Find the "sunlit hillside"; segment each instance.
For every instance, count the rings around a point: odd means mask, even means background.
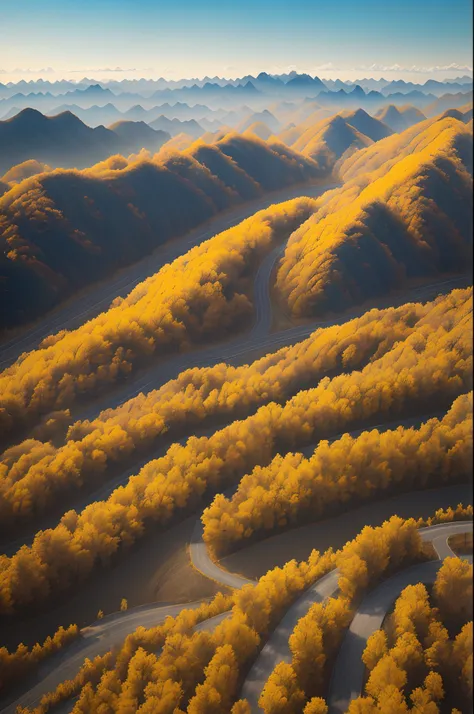
[[[438,121],[422,123],[398,136],[390,137],[350,157],[339,169],[346,183],[291,237],[277,276],[277,287],[282,299],[296,315],[323,314],[326,310],[343,309],[401,286],[410,278],[431,277],[443,272],[461,271],[471,260],[472,218],[470,208],[472,193],[472,135],[461,121],[449,118]]]

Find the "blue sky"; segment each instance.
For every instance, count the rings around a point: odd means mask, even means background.
[[[296,69],[328,77],[354,78],[368,75],[410,78],[462,74],[465,67],[472,67],[472,0],[256,0],[75,0],[0,0],[0,23],[2,27],[0,49],[0,81],[39,76],[79,78],[85,74],[99,78],[111,77],[164,76],[171,78],[211,75],[238,76],[263,70],[274,72]],[[122,71],[107,72],[112,67]]]

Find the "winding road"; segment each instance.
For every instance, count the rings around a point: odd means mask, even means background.
[[[0,714],[14,714],[17,706],[35,706],[46,692],[52,691],[60,682],[75,675],[86,657],[91,658],[105,653],[112,647],[120,645],[128,634],[132,633],[138,626],[151,627],[161,623],[168,616],[175,616],[184,609],[199,607],[200,602],[175,604],[154,604],[137,607],[131,610],[106,617],[81,631],[81,638],[45,662],[39,669],[36,676],[37,681],[24,695],[1,710]],[[333,570],[311,586],[294,602],[270,636],[252,667],[243,685],[241,696],[248,699],[252,712],[260,712],[258,701],[265,682],[277,663],[291,660],[288,640],[298,620],[304,616],[313,603],[320,602],[337,592],[338,570]],[[201,513],[197,519],[190,546],[190,557],[193,565],[201,572],[224,586],[238,588],[254,582],[238,574],[230,573],[212,561],[202,540]],[[453,534],[472,529],[472,523],[463,523],[445,524],[420,530],[423,540],[432,542],[440,558],[452,553],[446,541]],[[230,614],[225,612],[197,625],[195,630],[212,629]],[[398,504],[410,500],[416,510],[416,494],[404,494],[389,500],[395,510]],[[449,497],[450,489],[438,489],[441,500],[445,497],[445,506],[454,505]],[[425,564],[432,569],[440,566],[440,560]],[[403,571],[400,576],[409,571]]]
[[[126,637],[140,627],[150,628],[162,624],[167,617],[175,617],[184,609],[194,609],[202,605],[202,600],[195,603],[141,606],[126,612],[108,616],[81,631],[81,637],[65,649],[50,658],[38,669],[37,676],[38,682],[17,700],[1,710],[0,714],[14,714],[17,706],[30,707],[37,706],[45,693],[54,690],[59,683],[76,675],[86,658],[92,659],[97,656],[103,655],[113,648],[121,645]],[[195,631],[211,631],[230,614],[225,612],[203,621],[194,627]]]
[[[122,644],[126,636],[134,631],[139,626],[152,627],[161,623],[169,616],[176,616],[185,608],[195,608],[201,606],[201,602],[185,604],[151,605],[135,608],[129,611],[108,616],[81,631],[81,638],[51,657],[39,667],[37,674],[38,682],[17,700],[11,703],[1,710],[0,714],[14,714],[17,706],[32,707],[37,705],[44,694],[55,689],[59,683],[76,675],[86,658],[92,659],[97,656],[103,655],[112,648]]]

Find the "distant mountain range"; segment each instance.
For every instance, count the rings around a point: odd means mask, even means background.
[[[272,91],[285,85],[292,87],[314,84],[323,85],[323,89],[333,89],[348,88],[357,84],[369,91],[373,89],[389,93],[393,91],[409,91],[416,89],[433,93],[451,91],[462,91],[466,85],[472,86],[473,80],[472,76],[466,75],[443,81],[431,79],[422,84],[397,80],[365,78],[353,81],[349,80],[344,81],[313,77],[293,71],[289,73],[272,75],[264,72],[235,79],[229,79],[222,77],[186,78],[179,80],[168,80],[161,78],[155,80],[147,79],[130,79],[102,81],[85,77],[77,82],[68,80],[50,81],[44,79],[3,83],[0,82],[0,98],[5,98],[17,93],[47,92],[57,95],[98,84],[116,93],[130,92],[134,94],[141,93],[146,97],[161,89],[180,89],[193,86],[202,87],[207,84],[223,86],[228,85],[244,85],[250,81],[260,91]]]
[[[170,134],[160,129],[155,130],[143,122],[119,122],[109,129],[102,126],[93,129],[85,125],[80,119],[70,112],[65,112],[53,117],[47,117],[33,109],[24,109],[14,117],[5,121],[0,121],[0,175],[17,164],[31,159],[48,164],[52,167],[70,167],[83,168],[117,153],[128,155],[138,151],[142,148],[155,152],[170,138]]]
[[[269,98],[294,100],[311,98],[333,103],[346,100],[346,94],[353,98],[359,97],[366,105],[387,100],[394,104],[406,97],[411,102],[418,101],[421,107],[446,93],[468,92],[472,90],[472,78],[462,77],[452,82],[429,80],[422,85],[401,80],[391,81],[366,79],[356,83],[322,79],[305,74],[296,74],[273,76],[263,72],[256,76],[249,76],[236,80],[224,81],[219,79],[189,83],[167,83],[163,80],[152,81],[96,82],[89,80],[91,84],[65,82],[51,83],[40,81],[31,83],[22,81],[16,84],[0,85],[0,117],[7,118],[13,109],[20,110],[30,106],[48,114],[62,106],[79,106],[83,111],[95,106],[102,107],[113,105],[117,111],[126,112],[138,105],[145,111],[165,103],[203,106],[209,111],[234,109],[246,102],[254,111],[267,108]],[[196,110],[193,115],[168,117],[200,120]],[[142,120],[146,117],[135,117]]]

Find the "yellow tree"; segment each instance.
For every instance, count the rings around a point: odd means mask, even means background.
[[[302,708],[305,700],[304,692],[299,688],[296,673],[290,664],[281,662],[275,668],[266,683],[259,699],[259,705],[266,714],[292,714]]]

